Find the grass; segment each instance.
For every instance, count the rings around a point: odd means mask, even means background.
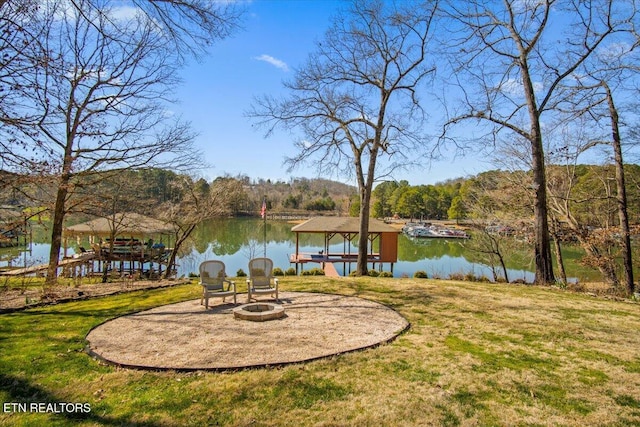
[[[514,425],[621,426],[640,424],[640,304],[608,300],[548,288],[418,279],[356,278],[281,277],[281,289],[338,293],[367,298],[392,306],[412,323],[411,329],[389,344],[372,349],[280,368],[216,373],[145,372],[121,369],[102,364],[85,354],[85,336],[92,327],[117,315],[198,297],[197,285],[142,291],[0,315],[0,401],[4,403],[67,402],[90,404],[90,414],[21,413],[0,411],[1,425],[125,425],[158,426],[206,425],[263,426],[288,425],[310,426],[437,425]]]

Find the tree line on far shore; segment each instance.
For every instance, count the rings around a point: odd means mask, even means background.
[[[245,175],[218,177],[210,181],[163,169],[152,168],[135,171],[125,171],[113,177],[108,174],[85,187],[79,186],[72,200],[76,206],[73,222],[86,218],[111,214],[127,210],[159,218],[162,210],[185,203],[189,193],[207,194],[218,188],[225,188],[225,198],[218,210],[220,216],[259,216],[263,200],[267,201],[267,213],[282,213],[357,216],[359,211],[357,190],[356,186],[321,178],[292,177],[287,181],[258,178],[254,179]],[[491,170],[474,176],[462,177],[430,185],[413,185],[406,180],[381,182],[375,188],[373,194],[372,217],[433,220],[500,222],[508,223],[526,221],[532,218],[530,172]],[[555,198],[569,201],[568,212],[583,228],[590,229],[617,227],[616,189],[611,182],[615,172],[612,166],[578,165],[568,171],[565,167],[549,166],[550,190],[553,194],[569,191],[569,195]],[[8,185],[10,181],[26,183],[10,192],[4,193],[0,203],[4,205],[23,206],[47,205],[53,186],[4,173],[0,180]],[[625,167],[631,224],[640,224],[640,165],[629,164]],[[558,212],[558,203],[552,203]],[[571,182],[571,189],[564,188]]]
[[[107,174],[86,186],[78,185],[69,201],[74,207],[69,224],[99,217],[109,217],[118,212],[134,212],[162,219],[173,224],[176,231],[175,240],[179,244],[187,240],[197,224],[212,217],[259,216],[263,199],[267,202],[267,213],[305,216],[322,215],[359,215],[357,190],[354,186],[321,178],[292,178],[288,181],[251,178],[245,175],[218,177],[210,181],[158,168],[125,171],[117,175]],[[527,171],[511,171],[491,170],[474,176],[454,179],[432,185],[412,185],[406,180],[382,182],[375,187],[373,194],[372,216],[385,219],[398,218],[409,220],[447,220],[460,222],[477,230],[478,242],[486,246],[480,250],[502,257],[497,238],[488,234],[489,230],[511,230],[507,234],[517,234],[525,240],[532,239],[533,219],[531,173]],[[549,166],[550,215],[555,246],[569,242],[583,246],[586,254],[584,263],[602,271],[604,280],[615,283],[619,281],[618,263],[620,248],[615,186],[611,183],[616,170],[612,166],[578,165],[572,168]],[[25,207],[30,215],[46,211],[54,185],[5,173],[0,176],[2,183],[23,182],[10,193],[4,193],[0,204]],[[636,232],[640,223],[640,165],[628,164],[625,168],[630,221]]]

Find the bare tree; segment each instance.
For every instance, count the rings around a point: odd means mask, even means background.
[[[507,0],[503,2],[474,0],[465,2],[450,2],[448,10],[453,23],[450,46],[455,50],[452,56],[455,86],[462,96],[462,110],[453,112],[447,126],[469,119],[488,124],[491,130],[490,137],[494,138],[506,131],[526,140],[529,145],[535,195],[534,203],[536,283],[546,284],[554,281],[548,224],[543,125],[544,114],[561,109],[566,96],[562,83],[573,78],[574,72],[613,34],[627,29],[629,16],[634,12],[633,2],[606,0],[583,2],[552,0],[531,1]],[[564,33],[557,32],[560,26]]]
[[[616,97],[624,99],[626,94],[638,91],[633,83],[629,89],[629,82],[634,82],[640,68],[637,65],[637,51],[640,41],[640,37],[633,31],[628,31],[632,38],[632,43],[618,43],[618,47],[608,54],[599,56],[600,64],[589,68],[577,79],[574,88],[577,92],[579,99],[585,98],[589,100],[587,108],[577,110],[576,114],[585,115],[596,123],[602,121],[606,123],[603,127],[608,129],[609,137],[598,138],[593,136],[589,139],[592,145],[602,144],[611,145],[615,170],[616,198],[621,240],[625,292],[629,295],[633,295],[635,288],[633,273],[631,234],[628,211],[627,185],[624,170],[622,122],[620,115],[620,109],[616,101]],[[626,107],[627,112],[636,110]],[[616,88],[610,85],[615,82]]]
[[[91,22],[98,16],[113,23],[119,17],[137,15],[152,22],[157,32],[162,33],[165,41],[170,47],[174,58],[184,61],[190,56],[198,57],[206,52],[206,48],[216,41],[227,37],[239,28],[245,11],[240,2],[223,2],[203,0],[133,0],[130,4],[118,3],[108,0],[71,0],[64,3],[67,11],[74,10],[78,18]],[[41,42],[57,18],[54,14],[47,13],[53,2],[41,0],[26,0],[7,2],[3,0],[0,4],[0,97],[0,123],[12,126],[21,126],[26,129],[37,121],[40,112],[25,107],[22,101],[23,95],[30,93],[37,82],[24,77],[33,75],[34,70],[44,62],[51,61],[57,52],[48,50]],[[0,160],[11,165],[16,157],[11,146],[5,140],[0,140]],[[126,43],[129,31],[119,33],[109,30],[103,34],[104,39],[110,39],[117,43]],[[93,26],[96,32],[104,32],[101,24]],[[10,138],[10,142],[16,144],[15,138]]]
[[[356,0],[347,14],[337,17],[305,65],[297,71],[294,80],[284,83],[290,94],[284,100],[266,96],[257,100],[248,115],[257,119],[259,124],[265,126],[268,134],[278,127],[300,130],[303,136],[295,143],[299,153],[287,161],[291,169],[308,161],[314,162],[320,173],[336,172],[356,177],[360,199],[357,274],[367,275],[368,230],[372,189],[375,181],[403,163],[411,162],[411,154],[425,146],[422,126],[425,116],[417,95],[420,86],[433,69],[427,60],[432,21],[438,2],[431,2],[427,7],[414,2],[391,4],[380,1],[366,1]]]
[[[620,230],[625,292],[632,296],[634,289],[632,255],[626,180],[624,171],[623,146],[630,146],[632,131],[623,136],[625,121],[622,117],[635,115],[636,106],[629,106],[625,99],[634,99],[637,93],[638,59],[638,48],[640,44],[640,37],[636,28],[640,16],[636,13],[635,8],[622,2],[622,6],[627,6],[626,17],[626,25],[622,25],[613,39],[584,62],[575,74],[573,79],[565,83],[569,92],[573,95],[568,101],[563,111],[580,120],[581,126],[588,119],[589,136],[584,143],[589,147],[594,147],[599,145],[611,147],[611,154],[606,156],[612,159],[615,170],[615,188],[618,217],[618,223]],[[617,286],[618,280],[613,267],[608,267],[610,282]],[[609,193],[610,183],[606,182],[605,187]],[[612,259],[608,264],[616,264]]]
[[[25,105],[24,98],[30,95],[34,83],[33,79],[28,77],[33,75],[34,65],[47,60],[47,55],[41,43],[41,39],[46,36],[47,24],[53,20],[53,16],[40,13],[37,0],[29,0],[22,2],[1,3],[0,8],[0,120],[4,131],[0,143],[0,160],[3,169],[9,170],[24,161],[28,155],[28,143],[19,137],[20,132],[28,132],[29,128],[36,125],[41,115]],[[16,147],[25,149],[24,151],[16,150]]]
[[[174,225],[175,234],[175,244],[170,256],[165,274],[167,278],[171,275],[177,253],[199,224],[208,219],[230,214],[230,205],[235,196],[238,189],[231,180],[216,180],[210,185],[201,180],[194,182],[190,177],[183,175],[177,183],[183,196],[179,203],[168,203],[160,210],[164,213],[162,219]]]
[[[69,8],[67,2],[47,2],[41,9],[43,30],[40,44],[49,55],[33,65],[34,71],[26,75],[24,85],[31,88],[22,108],[39,114],[37,127],[25,130],[15,137],[14,151],[20,171],[40,171],[56,181],[52,205],[52,240],[47,282],[55,282],[64,218],[70,208],[68,204],[79,185],[91,185],[91,176],[99,176],[107,170],[114,173],[120,170],[154,167],[186,167],[194,161],[193,135],[188,125],[168,116],[166,106],[171,100],[168,94],[176,82],[176,59],[154,22],[139,15],[118,19],[108,14],[107,8],[90,16],[91,8],[82,8],[83,2],[79,0],[80,9]],[[42,52],[34,51],[33,58]]]
[[[86,20],[90,21],[92,16],[103,13],[109,9],[117,15],[135,13],[144,15],[149,21],[154,23],[157,30],[163,33],[166,41],[182,61],[192,55],[198,57],[206,52],[206,48],[216,42],[227,37],[238,29],[244,13],[244,9],[241,2],[229,1],[194,0],[134,0],[128,5],[114,3],[109,0],[69,0],[70,5],[76,9]],[[118,36],[111,33],[104,36],[114,38]],[[100,26],[95,29],[101,31]]]
[[[614,161],[616,172],[616,185],[617,189],[616,196],[619,220],[619,225],[621,230],[623,263],[625,275],[625,287],[628,295],[633,295],[635,288],[633,276],[632,248],[631,243],[631,234],[627,206],[627,195],[624,170],[624,165],[620,129],[619,116],[612,92],[608,84],[603,80],[601,84],[606,93],[606,97],[611,123],[611,138],[614,155]]]
[[[531,180],[523,171],[501,172],[490,171],[481,174],[465,182],[460,190],[460,199],[468,211],[469,217],[467,221],[475,231],[471,240],[464,245],[482,262],[490,266],[494,281],[501,281],[509,282],[509,277],[506,265],[508,261],[513,259],[520,252],[517,248],[517,243],[514,237],[517,231],[514,227],[519,219],[531,216],[522,210],[522,206],[527,206],[528,202],[523,203],[529,196],[528,184]]]

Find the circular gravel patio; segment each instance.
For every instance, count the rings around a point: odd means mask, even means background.
[[[279,302],[286,312],[283,318],[260,322],[236,319],[233,313],[235,305],[211,298],[209,310],[205,310],[199,299],[163,306],[110,320],[94,328],[87,336],[89,353],[98,358],[118,366],[145,369],[196,370],[221,370],[280,365],[307,361],[375,346],[392,340],[410,326],[407,320],[394,310],[381,304],[361,298],[329,294],[281,292]],[[246,302],[246,295],[238,295],[238,303]]]

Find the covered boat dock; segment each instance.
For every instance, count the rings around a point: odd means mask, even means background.
[[[290,262],[296,264],[296,273],[308,263],[318,263],[327,275],[337,275],[337,271],[334,267],[333,263],[343,263],[345,273],[350,265],[357,261],[357,251],[352,252],[352,243],[359,234],[360,224],[359,218],[347,217],[315,217],[293,227],[292,231],[296,234],[296,245],[295,254],[290,255]],[[377,266],[381,269],[384,263],[389,263],[392,273],[394,263],[397,262],[398,248],[398,238],[399,230],[381,221],[370,218],[368,234],[367,263],[372,265],[373,269]],[[300,235],[304,233],[324,234],[324,247],[316,253],[300,253]],[[340,252],[331,252],[331,243],[336,236],[342,237],[343,244]],[[377,251],[374,252],[375,243],[377,243]]]
[[[65,228],[63,233],[64,239],[64,250],[65,260],[70,238],[75,238],[82,251],[81,255],[88,258],[88,254],[94,254],[90,259],[89,272],[111,270],[121,275],[138,273],[142,276],[151,278],[156,275],[161,275],[168,267],[167,263],[172,249],[166,247],[162,240],[167,238],[173,231],[171,224],[147,216],[130,213],[118,213],[109,217],[99,218],[90,221]],[[92,250],[86,251],[81,245],[81,241],[87,237]],[[97,268],[93,268],[93,262],[97,262]],[[154,242],[153,237],[161,239]],[[118,265],[117,271],[113,268]]]

